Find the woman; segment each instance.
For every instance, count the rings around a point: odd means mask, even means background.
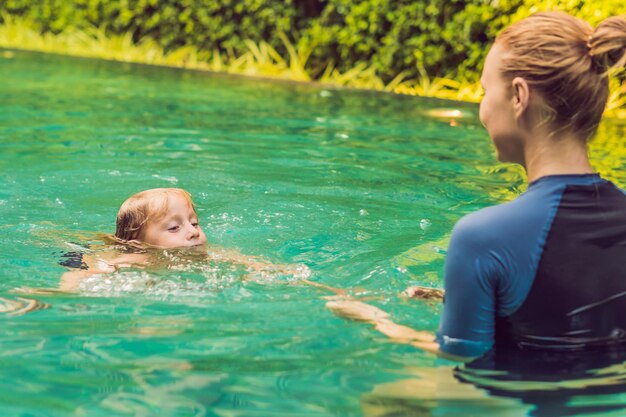
[[[585,22],[561,12],[536,14],[510,26],[498,36],[486,59],[481,81],[485,92],[480,108],[480,118],[494,143],[499,161],[518,163],[527,170],[529,190],[512,202],[484,209],[463,218],[453,230],[445,267],[446,296],[440,328],[436,337],[409,332],[367,309],[350,308],[335,304],[328,306],[340,314],[373,322],[384,333],[407,340],[427,350],[463,358],[479,357],[493,347],[504,348],[578,349],[626,342],[626,197],[621,190],[594,173],[588,158],[587,143],[595,134],[608,97],[608,69],[626,64],[626,20],[618,17],[606,19],[595,30]]]

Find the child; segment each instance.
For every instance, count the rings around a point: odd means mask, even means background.
[[[259,275],[263,278],[273,274],[287,274],[305,280],[311,273],[305,265],[275,265],[263,259],[244,255],[235,250],[228,250],[212,246],[208,247],[206,237],[200,226],[193,202],[188,192],[178,188],[157,188],[143,191],[132,196],[123,203],[118,211],[115,236],[105,236],[106,242],[117,244],[114,250],[99,251],[83,255],[78,265],[81,269],[66,272],[61,278],[60,290],[75,291],[79,289],[80,283],[85,278],[95,274],[111,273],[120,268],[131,267],[143,268],[151,264],[151,249],[167,250],[174,249],[184,249],[206,259],[243,265],[248,272]]]
[[[112,272],[121,267],[144,265],[148,260],[145,250],[150,248],[167,249],[186,247],[200,247],[206,243],[206,237],[200,227],[194,205],[189,193],[184,190],[175,188],[156,188],[137,193],[126,200],[121,206],[117,215],[115,236],[107,235],[103,239],[108,243],[118,244],[125,252],[115,251],[106,251],[98,252],[96,257],[92,254],[80,254],[79,258],[72,252],[72,262],[64,261],[63,266],[78,267],[82,271],[73,271],[63,275],[62,281],[72,277],[82,278],[94,274]]]
[[[198,246],[204,245],[207,240],[205,235],[200,226],[193,202],[189,193],[179,188],[156,188],[137,193],[126,200],[120,208],[117,216],[115,238],[122,243],[141,245],[163,249]]]

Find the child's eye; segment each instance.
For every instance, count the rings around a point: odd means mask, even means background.
[[[176,225],[176,226],[169,227],[167,230],[171,232],[175,232],[179,230],[180,226]]]
[[[199,222],[193,222],[191,223],[193,227],[199,227]]]

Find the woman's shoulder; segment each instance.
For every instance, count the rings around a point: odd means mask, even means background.
[[[511,201],[484,208],[463,217],[455,226],[451,238],[471,243],[478,243],[483,247],[503,248],[512,245],[517,246],[520,240],[525,241],[530,244],[540,238],[554,214],[551,206],[558,206],[558,199],[554,205],[541,196],[525,193]]]
[[[507,228],[515,222],[517,222],[528,213],[522,199],[518,198],[508,202],[486,207],[466,215],[461,218],[454,227],[454,231],[458,231],[468,233],[474,233],[478,231],[482,231],[492,229],[498,229],[503,227]]]

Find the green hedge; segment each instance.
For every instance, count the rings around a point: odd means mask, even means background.
[[[314,20],[304,32],[304,40],[318,45],[312,58],[313,63],[319,65],[330,58],[337,62],[340,70],[346,70],[362,62],[375,67],[378,74],[387,80],[404,71],[410,79],[418,76],[418,65],[423,67],[427,73],[457,79],[468,78],[466,74],[473,74],[484,57],[487,46],[497,31],[508,22],[507,18],[517,10],[522,2],[518,0],[503,0],[496,8],[483,1],[435,0],[372,0],[366,1],[330,0],[319,19]]]
[[[248,39],[258,42],[264,40],[273,45],[282,45],[278,35],[280,31],[290,34],[297,27],[305,25],[306,2],[295,0],[74,0],[5,0],[0,3],[0,12],[23,17],[39,26],[42,32],[59,32],[69,26],[84,30],[91,27],[103,28],[107,34],[117,35],[131,33],[136,41],[144,37],[155,39],[166,51],[191,44],[201,50],[240,53],[246,49],[244,41]]]
[[[286,57],[287,51],[279,35],[283,31],[302,51],[312,48],[313,52],[307,63],[307,70],[315,76],[332,63],[343,72],[360,65],[372,67],[386,82],[402,72],[409,78],[418,78],[422,70],[431,75],[475,82],[488,45],[504,26],[537,10],[564,9],[596,22],[599,18],[614,14],[626,13],[626,3],[622,0],[608,0],[600,2],[541,0],[537,2],[517,0],[251,0],[4,0],[0,4],[0,12],[24,17],[38,25],[42,32],[58,32],[68,27],[83,29],[95,26],[115,35],[131,33],[135,41],[147,36],[155,40],[167,51],[190,44],[202,51],[219,51],[235,57],[247,51],[245,40],[266,41]]]

